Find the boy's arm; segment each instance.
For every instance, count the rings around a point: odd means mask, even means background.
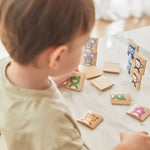
[[[55,131],[58,136],[56,137],[56,141],[60,141],[58,142],[57,143],[57,147],[55,147],[55,150],[70,150],[68,149],[73,150],[89,150],[89,149],[83,141],[81,137],[80,131],[79,130],[76,124],[72,118],[68,113],[64,113],[59,117],[61,117],[61,121],[59,122],[60,124],[56,127]]]

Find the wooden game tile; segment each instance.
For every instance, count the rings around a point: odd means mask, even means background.
[[[139,47],[133,40],[129,39],[128,52],[127,53],[131,59],[134,59],[134,55],[136,51],[138,54],[139,51]]]
[[[97,53],[95,52],[82,51],[81,61],[80,64],[86,66],[96,66],[97,60]]]
[[[142,77],[142,75],[141,75],[134,70],[132,70],[132,82],[134,86],[137,90],[140,90],[141,83]]]
[[[111,103],[114,105],[130,105],[130,98],[129,94],[117,93],[111,93]]]
[[[98,38],[92,38],[89,42],[88,41],[82,51],[81,61],[80,64],[86,66],[96,66],[97,58],[97,52],[98,42]]]
[[[83,68],[82,67],[81,72],[85,73],[86,79],[92,79],[96,77],[98,77],[102,75],[102,73],[100,73],[100,71],[95,67],[97,66],[92,66],[90,67]]]
[[[92,129],[96,128],[103,120],[103,118],[99,115],[97,113],[91,112],[90,111],[85,114],[78,120],[76,121]]]
[[[86,46],[82,49],[85,51],[93,52],[97,53],[98,42],[98,38],[92,38],[84,45]]]
[[[120,72],[120,63],[108,62],[104,62],[104,69],[103,70],[104,72],[115,73],[119,74]]]
[[[80,72],[76,72],[76,76],[72,77],[68,79],[65,87],[70,89],[78,91],[82,91],[84,83],[85,78],[85,74]]]
[[[132,68],[133,60],[129,57],[127,66],[127,70],[129,75],[132,76]]]
[[[131,68],[141,75],[144,75],[146,66],[146,62],[148,62],[137,53],[134,54],[134,59],[132,67],[134,68]]]
[[[134,107],[127,112],[127,114],[137,119],[142,122],[143,121],[148,117],[150,116],[150,109],[142,105],[135,105]]]
[[[91,84],[93,85],[101,91],[102,91],[106,90],[110,88],[115,84],[113,83],[103,76],[100,76],[100,77],[90,80]]]

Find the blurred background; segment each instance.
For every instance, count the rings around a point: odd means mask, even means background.
[[[96,12],[96,22],[92,35],[94,36],[101,37],[108,36],[121,32],[139,28],[142,27],[144,27],[150,25],[150,0],[94,0]]]

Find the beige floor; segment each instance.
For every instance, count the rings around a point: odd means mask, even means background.
[[[117,21],[110,22],[102,20],[97,20],[93,31],[92,34],[92,36],[99,37],[109,36],[117,33],[120,32],[126,31],[142,27],[150,25],[150,17],[146,16],[143,16],[143,17],[139,19],[131,18],[124,20],[126,19],[122,19]]]

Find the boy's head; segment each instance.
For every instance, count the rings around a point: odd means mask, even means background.
[[[72,41],[76,41],[77,44],[77,38],[83,41],[79,42],[86,42],[86,38],[88,37],[91,30],[93,26],[95,18],[94,6],[92,0],[0,0],[0,36],[3,43],[6,49],[13,60],[18,63],[22,65],[26,65],[30,64],[39,56],[44,52],[49,56],[49,65],[53,68],[56,64],[52,64],[53,58],[56,61],[62,59],[62,54],[69,53],[75,49],[79,48],[81,45],[75,45],[72,48]],[[72,59],[68,59],[68,61]]]

